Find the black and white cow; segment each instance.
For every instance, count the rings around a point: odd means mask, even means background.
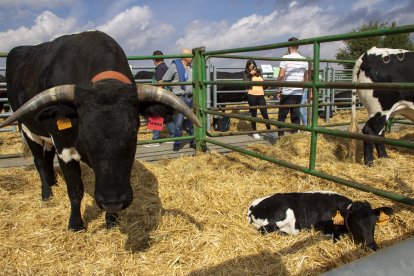
[[[352,117],[349,132],[358,132],[355,106],[357,93],[362,103],[367,110],[369,118],[362,131],[364,134],[384,136],[384,132],[387,121],[398,113],[413,121],[414,121],[414,91],[393,89],[393,90],[357,89],[353,90],[352,101]],[[407,83],[414,82],[414,52],[398,49],[379,48],[373,47],[365,53],[357,60],[353,70],[353,82],[358,83],[396,83],[394,82]],[[374,143],[364,141],[364,163],[371,166],[373,162],[373,153]],[[379,159],[387,156],[384,144],[375,144]],[[356,145],[355,140],[352,140],[350,148],[350,155],[355,159]]]
[[[314,191],[316,192],[292,193],[278,193],[271,196],[254,200],[248,210],[248,217],[249,223],[253,224],[262,234],[277,231],[288,234],[298,234],[301,229],[309,229],[313,228],[322,232],[327,235],[332,235],[334,242],[338,239],[341,234],[350,232],[356,243],[361,243],[373,250],[377,250],[377,245],[374,239],[374,233],[376,221],[385,222],[393,212],[393,208],[385,207],[374,209],[373,210],[368,202],[354,201],[344,196],[334,192],[324,191]]]
[[[92,31],[63,36],[52,41],[34,46],[22,46],[12,49],[7,57],[6,72],[8,97],[14,112],[0,127],[4,126],[18,120],[21,125],[23,135],[34,157],[34,163],[40,176],[42,189],[41,198],[47,201],[52,195],[51,188],[56,182],[53,160],[56,153],[66,183],[71,206],[69,229],[77,231],[84,229],[80,208],[84,192],[84,187],[81,178],[80,160],[84,162],[93,169],[95,177],[94,197],[98,206],[106,212],[106,226],[111,227],[117,223],[117,212],[128,207],[133,199],[130,177],[135,157],[140,114],[148,115],[155,114],[163,116],[172,113],[174,109],[185,114],[199,126],[199,121],[191,110],[177,97],[159,88],[146,85],[136,86],[125,54],[116,41],[104,33],[97,31]]]

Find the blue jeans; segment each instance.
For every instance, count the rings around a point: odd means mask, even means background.
[[[187,119],[184,120],[184,115],[180,113],[176,113],[173,118],[173,119],[175,126],[174,137],[181,137],[184,127],[187,131],[189,136],[194,134],[194,129],[193,124],[191,120]],[[193,107],[193,101],[192,97],[188,98],[184,96],[180,96],[180,98],[188,107],[192,109]],[[180,147],[182,143],[182,141],[174,141],[174,148]],[[190,140],[190,145],[194,145],[194,140]]]
[[[302,122],[303,125],[306,126],[307,126],[307,108],[305,107],[300,107],[300,115]],[[307,100],[307,89],[304,89],[302,97],[301,104],[306,104]]]
[[[175,126],[173,121],[167,123],[166,124],[170,137],[172,137],[174,136]],[[157,130],[153,130],[152,132],[153,136],[152,135],[152,140],[155,140],[160,139],[160,135],[161,131]]]

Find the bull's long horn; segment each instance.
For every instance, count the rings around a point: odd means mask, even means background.
[[[183,114],[188,118],[195,124],[200,127],[202,126],[199,120],[192,111],[185,103],[172,93],[162,88],[148,85],[137,85],[137,92],[139,101],[156,102],[162,103],[171,107]]]
[[[51,88],[43,91],[32,98],[23,105],[17,110],[13,114],[0,124],[0,128],[10,124],[16,121],[20,118],[25,115],[36,111],[52,103],[73,102],[74,98],[75,85],[71,84],[69,85],[62,85]]]

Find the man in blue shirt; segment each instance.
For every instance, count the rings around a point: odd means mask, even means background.
[[[163,82],[181,82],[192,81],[192,67],[191,69],[192,58],[190,57],[183,58],[174,60],[162,79]],[[174,116],[174,124],[175,126],[174,137],[181,137],[184,126],[186,127],[189,135],[193,135],[194,131],[193,124],[190,120],[186,119],[183,114],[177,112]],[[172,87],[172,92],[179,97],[185,103],[191,108],[193,108],[193,89],[192,85],[177,85]],[[178,151],[182,145],[182,141],[174,141],[173,151]],[[192,54],[191,49],[183,49],[181,54]],[[190,140],[190,147],[195,148],[194,140]]]

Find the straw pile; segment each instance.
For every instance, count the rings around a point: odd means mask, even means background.
[[[253,199],[279,192],[322,190],[336,191],[356,200],[368,200],[374,207],[393,206],[395,214],[387,225],[376,227],[376,241],[381,249],[414,235],[414,217],[413,208],[345,187],[263,161],[236,153],[224,155],[213,152],[190,157],[149,163],[136,161],[133,169],[132,184],[135,196],[133,204],[120,214],[120,227],[107,231],[104,226],[104,214],[93,203],[93,172],[85,166],[83,177],[86,189],[82,212],[88,231],[76,233],[66,230],[69,213],[69,203],[64,182],[59,174],[59,185],[54,188],[54,198],[48,202],[40,202],[40,182],[36,171],[31,167],[26,168],[0,169],[0,271],[6,275],[27,274],[58,275],[62,274],[79,275],[314,275],[358,259],[371,253],[354,244],[348,235],[335,244],[320,233],[306,230],[295,236],[286,236],[275,233],[261,235],[246,221],[247,208]],[[414,178],[410,166],[413,162],[412,151],[388,147],[390,159],[376,160],[374,167],[368,168],[360,164],[354,164],[344,159],[346,147],[344,140],[320,136],[318,143],[317,169],[346,178],[364,182],[371,186],[414,197]],[[284,137],[273,146],[251,145],[249,149],[304,166],[308,165],[309,135],[303,133]],[[400,133],[406,139],[414,139],[413,128],[404,128]],[[399,133],[393,133],[395,139]]]
[[[21,143],[21,136],[19,132],[0,132],[0,155],[13,154],[18,153],[22,153],[23,151],[23,143]]]

